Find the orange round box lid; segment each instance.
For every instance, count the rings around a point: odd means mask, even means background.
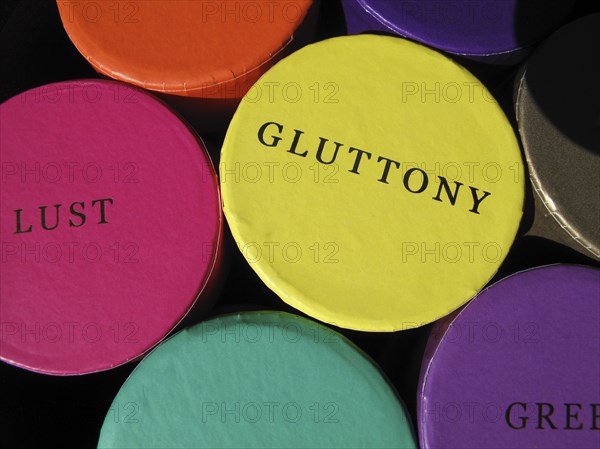
[[[85,1],[74,2],[57,0],[63,25],[74,44],[99,73],[118,80],[127,82],[152,90],[176,95],[209,98],[241,98],[249,87],[268,69],[278,53],[288,45],[313,4],[313,0],[291,0],[284,2],[260,1],[175,1],[147,0],[111,2]]]

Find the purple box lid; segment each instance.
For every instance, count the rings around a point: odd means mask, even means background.
[[[525,54],[524,49],[541,39],[559,26],[572,9],[573,0],[477,0],[343,0],[349,35],[369,31],[394,33],[451,53],[488,61],[511,63]]]
[[[522,272],[504,279],[481,293],[461,311],[441,322],[432,330],[422,367],[418,401],[419,436],[422,449],[437,448],[517,449],[530,448],[600,448],[600,270],[573,265],[554,265]]]

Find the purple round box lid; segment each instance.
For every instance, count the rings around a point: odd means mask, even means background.
[[[522,272],[507,278],[485,290],[460,312],[442,322],[432,331],[423,363],[419,389],[418,417],[420,441],[422,449],[437,448],[517,449],[528,448],[600,448],[600,270],[580,266],[554,265]]]
[[[541,39],[559,26],[572,9],[573,0],[477,0],[343,0],[349,35],[368,31],[391,32],[448,52],[467,56],[482,57],[517,52]]]

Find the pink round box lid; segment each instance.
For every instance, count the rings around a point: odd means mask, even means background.
[[[181,120],[158,100],[143,91],[112,81],[84,80],[46,85],[21,94],[0,105],[0,157],[1,161],[0,226],[1,256],[0,285],[0,358],[9,363],[38,372],[61,375],[89,373],[108,369],[139,357],[161,341],[181,320],[196,302],[217,267],[217,259],[222,237],[222,218],[216,174],[202,141]]]

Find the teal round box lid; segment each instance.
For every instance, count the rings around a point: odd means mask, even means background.
[[[144,359],[121,388],[107,414],[100,435],[98,448],[345,448],[417,448],[411,422],[395,392],[371,360],[347,339],[327,327],[291,314],[276,312],[246,312],[212,319],[180,332],[160,345]]]

